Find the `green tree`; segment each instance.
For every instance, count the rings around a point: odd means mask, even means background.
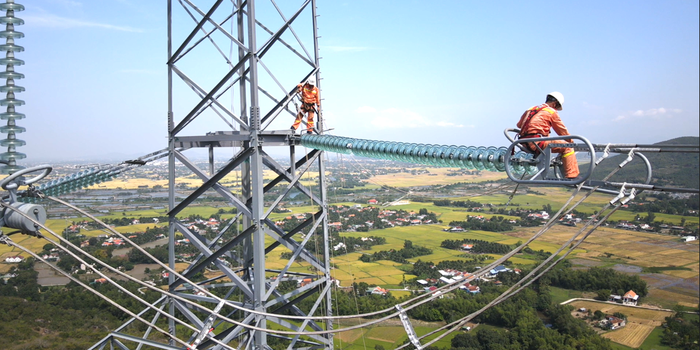
[[[605,316],[603,312],[599,310],[596,310],[593,315],[593,319],[596,320],[602,320],[604,316]]]
[[[655,218],[655,214],[653,212],[649,211],[647,214],[646,218],[644,220],[645,223],[650,224],[654,222]]]
[[[620,312],[616,312],[612,315],[615,317],[626,320],[627,318],[628,317],[624,314]]]

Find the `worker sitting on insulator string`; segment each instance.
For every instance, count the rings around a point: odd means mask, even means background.
[[[296,118],[294,124],[290,127],[293,131],[297,130],[301,122],[304,113],[307,113],[307,133],[312,135],[314,128],[314,115],[320,108],[320,93],[318,87],[317,89],[315,79],[312,77],[307,80],[305,84],[298,84],[297,87],[300,94],[302,104]]]
[[[532,138],[549,137],[551,127],[560,136],[571,135],[563,123],[557,111],[561,111],[564,101],[564,96],[559,92],[552,92],[547,94],[545,103],[531,108],[524,112],[516,126],[521,130],[517,138],[523,139],[526,138]],[[569,179],[576,178],[579,174],[579,168],[573,148],[555,147],[550,146],[553,153],[560,153],[563,165],[563,172],[565,177]],[[526,147],[536,156],[546,147],[551,144],[555,144],[572,143],[571,139],[565,140],[555,140],[525,143]]]

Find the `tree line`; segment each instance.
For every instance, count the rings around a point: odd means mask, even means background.
[[[115,328],[130,316],[73,282],[64,286],[52,287],[41,287],[37,280],[38,274],[34,269],[34,259],[29,258],[9,271],[17,276],[9,279],[4,283],[0,280],[0,323],[0,339],[3,339],[3,348],[49,349],[86,349],[106,335],[109,330]],[[137,301],[110,284],[93,283],[93,288],[131,311],[140,312],[144,306]],[[146,289],[142,295],[137,292],[138,284],[130,282],[118,282],[128,290],[152,303],[161,295]],[[128,328],[134,330],[145,330],[145,326],[135,325]]]
[[[607,268],[593,267],[586,270],[571,270],[569,261],[564,261],[543,276],[542,280],[550,284],[561,288],[585,291],[592,291],[599,292],[599,299],[607,300],[607,297],[611,294],[615,294],[622,295],[631,289],[642,298],[648,294],[648,287],[645,281],[636,275],[629,275]]]
[[[441,247],[449,249],[461,249],[463,244],[472,244],[471,253],[487,254],[505,254],[511,251],[514,248],[510,245],[507,245],[494,242],[490,242],[481,240],[467,238],[460,240],[445,240],[441,242]]]
[[[405,264],[410,262],[406,259],[432,254],[432,250],[428,248],[420,246],[414,246],[410,240],[406,240],[402,249],[398,250],[378,251],[371,254],[364,254],[360,256],[359,260],[366,262],[371,262],[381,260],[389,260]]]
[[[487,218],[480,218],[471,216],[465,221],[453,221],[448,224],[453,227],[459,226],[465,229],[474,230],[478,230],[494,232],[499,232],[512,231],[514,226],[515,225],[511,223],[502,216],[494,216],[489,219]]]

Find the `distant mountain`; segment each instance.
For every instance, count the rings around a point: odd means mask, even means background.
[[[693,188],[697,189],[700,185],[700,161],[698,153],[662,153],[642,152],[649,160],[652,166],[652,184],[661,186],[676,187]],[[611,181],[622,182],[643,182],[646,178],[646,167],[641,159],[636,158],[628,164],[609,180]],[[626,155],[621,155],[607,158],[597,166],[593,174],[593,179],[601,179],[608,174],[621,163]],[[655,143],[659,145],[700,145],[700,138],[696,137],[680,137],[669,140]],[[584,169],[585,165],[580,167]]]

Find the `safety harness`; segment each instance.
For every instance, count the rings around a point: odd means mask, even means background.
[[[534,107],[527,111],[527,115],[525,121],[522,126],[519,134],[515,136],[517,139],[530,138],[538,138],[543,137],[543,135],[534,133],[521,134],[526,130],[530,123],[533,117],[542,110],[548,106],[547,104],[543,104],[538,106]],[[540,154],[541,150],[547,145],[543,141],[535,143],[536,142],[531,142],[527,143],[525,149],[536,156]]]

